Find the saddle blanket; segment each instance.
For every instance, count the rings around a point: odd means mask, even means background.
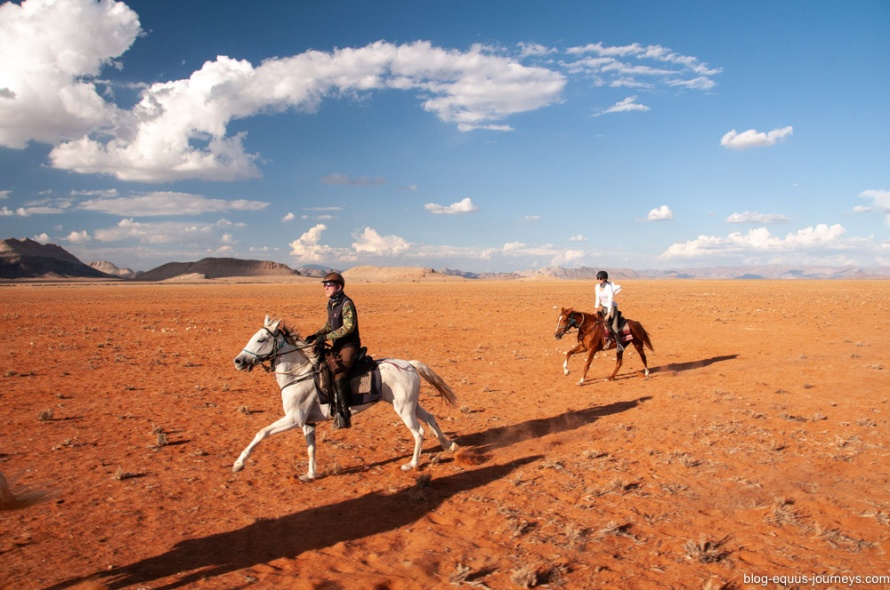
[[[357,406],[379,401],[382,396],[382,381],[377,361],[369,356],[365,355],[354,364],[350,372],[349,381],[351,394],[349,406]],[[316,382],[320,404],[331,404],[330,378],[329,373],[325,376],[317,375]]]

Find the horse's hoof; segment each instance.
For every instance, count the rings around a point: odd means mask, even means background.
[[[405,472],[411,471],[415,469],[416,466],[411,463],[401,465],[400,469]]]
[[[232,466],[232,471],[233,473],[237,473],[243,470],[245,468],[244,467],[243,463],[237,462]]]
[[[449,446],[447,450],[452,453],[456,453],[459,449],[460,448],[458,444],[454,442],[452,442],[450,446]]]
[[[569,370],[564,370],[564,375],[567,376],[571,373],[570,372]]]
[[[582,379],[577,382],[578,387],[579,386],[585,385],[583,384],[585,383],[584,379]]]
[[[300,475],[298,479],[303,482],[307,483],[315,481],[316,477],[315,475],[306,474],[304,475]]]

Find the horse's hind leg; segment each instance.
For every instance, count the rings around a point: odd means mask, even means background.
[[[418,467],[421,453],[424,436],[423,430],[416,413],[413,408],[405,408],[397,409],[399,415],[413,436],[415,443],[411,461],[401,466],[401,471],[410,471]]]
[[[648,376],[650,372],[649,372],[647,359],[646,355],[644,351],[644,347],[643,343],[635,340],[634,345],[644,365],[644,375]]]
[[[419,419],[427,423],[434,432],[443,450],[451,452],[456,452],[458,449],[458,445],[454,442],[449,440],[444,434],[438,424],[434,416],[418,405],[416,412]]]
[[[275,422],[265,427],[258,431],[253,440],[242,452],[238,459],[234,462],[232,470],[237,473],[243,469],[247,460],[256,446],[267,437],[293,428],[297,426],[296,422],[289,416],[284,416]]]

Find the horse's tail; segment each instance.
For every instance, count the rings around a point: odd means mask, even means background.
[[[654,349],[652,345],[648,334],[644,327],[638,322],[636,322],[637,326],[639,330],[639,336],[640,340],[644,343],[644,345],[654,352]],[[633,335],[636,337],[637,335]]]
[[[408,361],[421,376],[425,380],[433,387],[437,390],[441,397],[447,401],[451,406],[456,406],[458,401],[456,395],[450,387],[442,378],[423,362],[415,360]]]

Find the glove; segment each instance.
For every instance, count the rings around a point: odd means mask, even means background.
[[[311,344],[315,343],[318,337],[317,333],[310,335],[306,337],[305,342],[307,344]]]

